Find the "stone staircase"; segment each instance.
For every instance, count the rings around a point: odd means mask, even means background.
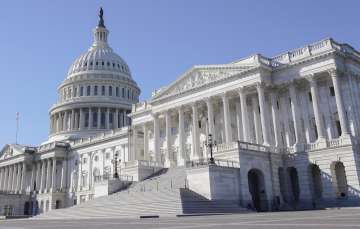
[[[185,168],[181,167],[164,169],[156,174],[141,182],[134,183],[127,189],[108,196],[103,196],[79,205],[68,208],[54,210],[35,217],[37,219],[96,218],[104,218],[108,217],[119,218],[121,217],[128,218],[144,216],[173,216],[187,214],[229,213],[233,213],[246,212],[247,210],[239,206],[237,202],[227,201],[210,201],[204,197],[186,188],[186,179]]]

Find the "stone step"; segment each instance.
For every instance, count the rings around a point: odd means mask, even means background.
[[[34,218],[43,219],[80,218],[129,217],[139,217],[143,215],[151,215],[172,216],[184,214],[215,213],[236,213],[248,211],[238,205],[238,203],[230,201],[210,201],[204,197],[188,189],[184,189],[185,183],[181,181],[182,179],[185,181],[186,175],[184,168],[171,168],[158,173],[144,181],[135,183],[126,189],[111,195],[97,198],[70,208],[54,210],[38,216]]]

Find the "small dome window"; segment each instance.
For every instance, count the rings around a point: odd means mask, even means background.
[[[96,60],[96,66],[98,66],[98,62]]]
[[[110,64],[111,63],[107,62],[107,66],[110,66]]]
[[[112,63],[113,69],[115,67],[115,63]]]
[[[118,68],[120,68],[120,66],[121,65],[117,64]]]
[[[87,66],[87,62],[85,62],[84,64],[85,68]]]
[[[90,63],[90,66],[94,65],[93,64],[92,60]]]
[[[102,61],[102,65],[103,67],[105,63],[103,62],[105,61]]]
[[[124,66],[122,65],[121,67],[124,72]]]

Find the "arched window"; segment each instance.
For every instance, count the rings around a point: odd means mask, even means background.
[[[90,96],[91,94],[91,86],[87,86],[87,96]]]
[[[94,87],[94,96],[97,96],[98,94],[98,86],[96,84]]]
[[[331,165],[332,178],[334,187],[338,198],[342,198],[347,196],[347,179],[345,169],[345,167],[343,163],[339,161],[335,162],[334,161]]]
[[[80,96],[83,96],[84,90],[83,86],[81,86],[80,89]]]
[[[109,86],[109,96],[112,96],[112,86]]]

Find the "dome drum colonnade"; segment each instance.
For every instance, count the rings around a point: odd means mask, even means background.
[[[57,139],[71,135],[78,137],[82,137],[91,135],[99,131],[114,129],[130,125],[130,119],[127,115],[131,112],[131,104],[138,102],[140,91],[136,83],[132,78],[129,68],[125,61],[112,50],[107,43],[107,39],[109,32],[106,28],[103,21],[102,14],[100,18],[98,26],[93,30],[94,36],[94,42],[88,51],[82,55],[73,63],[68,72],[68,76],[58,88],[59,98],[59,102],[50,109],[50,136]]]

